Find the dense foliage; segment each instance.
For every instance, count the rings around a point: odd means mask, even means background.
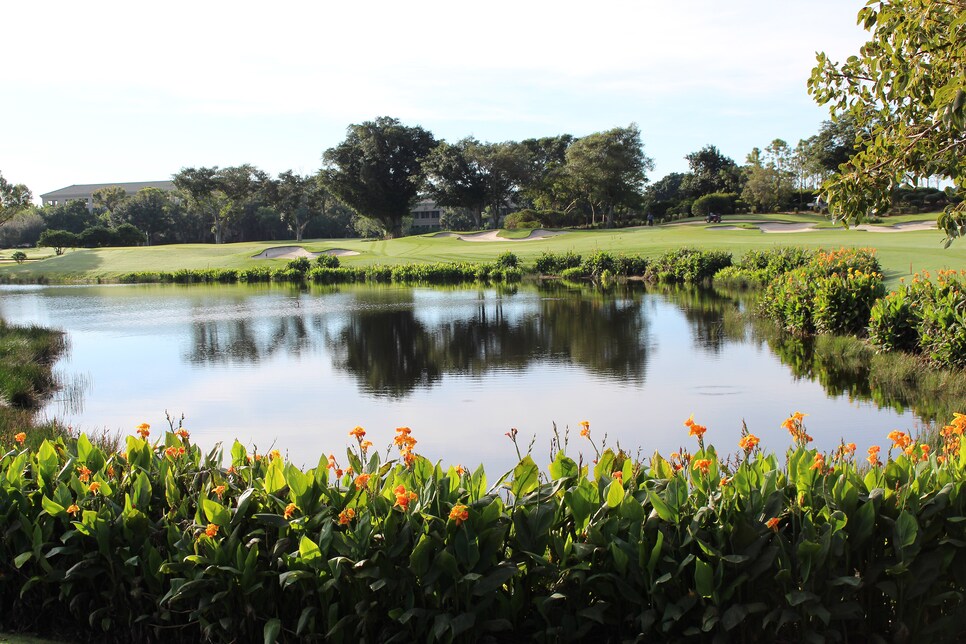
[[[879,300],[872,309],[869,330],[870,341],[881,350],[900,350],[924,355],[935,364],[962,368],[966,366],[966,272],[941,271],[932,282],[929,274],[915,275],[909,284],[904,283],[897,289]]]
[[[554,440],[549,468],[543,473],[529,454],[497,481],[489,482],[483,469],[436,466],[413,451],[417,441],[407,427],[396,429],[397,460],[376,453],[363,428],[355,428],[344,466],[332,454],[305,471],[278,454],[252,454],[236,441],[226,463],[219,448],[205,455],[178,423],[154,443],[145,424],[119,454],[98,448],[85,438],[41,442],[22,434],[0,455],[0,593],[2,629],[46,628],[79,638],[150,641],[469,641],[510,638],[540,641],[711,640],[758,641],[869,640],[873,637],[954,640],[966,573],[960,526],[966,515],[966,451],[958,449],[966,418],[957,414],[935,447],[894,431],[886,454],[876,445],[864,460],[846,443],[829,454],[810,449],[803,414],[795,413],[783,423],[795,442],[783,461],[759,449],[757,437],[743,431],[735,454],[725,457],[703,441],[705,426],[685,421],[698,449],[639,461],[620,451],[599,451],[586,421],[579,434],[596,456],[592,464],[568,457],[568,435]]]

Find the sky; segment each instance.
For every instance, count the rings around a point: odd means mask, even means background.
[[[319,169],[323,152],[344,140],[348,125],[388,115],[432,131],[437,138],[453,141],[469,136],[492,142],[565,134],[580,136],[637,122],[647,155],[655,161],[649,180],[688,170],[685,155],[711,143],[741,164],[749,151],[781,137],[792,145],[816,133],[829,112],[810,98],[805,87],[818,50],[838,61],[856,53],[868,34],[855,25],[861,1],[711,0],[600,0],[596,2],[525,0],[472,3],[434,0],[331,2],[174,1],[157,3],[106,0],[93,3],[7,2],[0,45],[5,75],[0,94],[5,129],[0,141],[0,172],[10,182],[27,184],[35,196],[74,184],[163,180],[185,167],[253,164],[274,175],[289,168],[307,175]]]

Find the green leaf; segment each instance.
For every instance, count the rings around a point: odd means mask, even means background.
[[[695,558],[695,586],[697,593],[703,597],[711,597],[714,591],[714,575],[712,567],[707,563],[699,558]]]
[[[678,519],[676,511],[672,511],[670,507],[660,496],[660,495],[652,490],[647,491],[648,498],[662,520],[668,522],[676,523]]]
[[[302,535],[299,542],[299,553],[303,562],[307,564],[311,564],[318,559],[321,559],[322,555],[319,547],[316,543],[306,536]]]
[[[526,455],[513,470],[513,480],[511,484],[511,493],[518,499],[536,488],[539,481],[539,469],[533,460],[530,455]]]
[[[551,477],[554,481],[566,478],[575,477],[579,475],[579,468],[576,462],[570,458],[561,450],[557,452],[555,459],[549,466],[549,470]]]
[[[275,494],[286,487],[287,483],[283,471],[284,465],[281,458],[276,458],[271,460],[264,479],[265,491],[269,494]]]
[[[609,508],[615,508],[619,506],[623,500],[625,495],[625,491],[622,485],[619,481],[615,480],[608,485],[606,496],[606,502]]]
[[[229,510],[216,501],[202,496],[201,501],[202,509],[208,522],[212,523],[221,527],[226,526],[230,523],[230,514]]]
[[[38,469],[42,478],[47,481],[51,480],[56,474],[59,468],[59,460],[55,449],[48,440],[44,440],[37,452]]]
[[[51,516],[59,516],[65,513],[65,507],[56,502],[44,495],[41,500],[43,509]]]
[[[33,551],[28,551],[21,554],[14,558],[14,564],[15,568],[19,569],[28,561],[33,557]]]
[[[272,618],[265,624],[264,631],[264,644],[274,644],[277,640],[281,630],[281,621],[277,618]],[[280,458],[275,460],[281,460]]]
[[[900,548],[904,550],[914,544],[918,533],[918,524],[915,517],[909,512],[904,510],[900,514],[896,522],[895,530],[896,540]]]

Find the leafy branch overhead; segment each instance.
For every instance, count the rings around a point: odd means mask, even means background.
[[[966,182],[966,1],[952,0],[941,2],[909,2],[893,0],[871,1],[859,11],[858,22],[870,33],[872,38],[842,64],[832,63],[823,52],[818,55],[818,62],[807,85],[818,104],[828,105],[834,119],[851,117],[857,125],[857,153],[825,184],[831,214],[852,222],[885,212],[891,204],[891,192],[904,183],[925,176],[949,177],[961,191]],[[947,246],[957,237],[966,236],[966,203],[950,204],[938,220],[947,237]]]

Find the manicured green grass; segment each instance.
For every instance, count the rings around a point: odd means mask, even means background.
[[[755,228],[726,230],[693,218],[661,226],[611,230],[573,231],[546,239],[527,241],[468,242],[434,233],[391,240],[336,239],[303,241],[300,245],[313,252],[337,248],[359,251],[360,255],[340,257],[345,266],[447,261],[489,262],[509,249],[527,264],[545,251],[561,252],[572,251],[585,255],[601,250],[617,254],[656,256],[668,250],[688,246],[693,248],[726,250],[738,257],[749,250],[783,246],[801,246],[810,248],[871,247],[878,249],[888,285],[893,287],[899,278],[915,272],[966,267],[966,243],[958,242],[948,249],[942,249],[943,233],[937,230],[879,233],[830,227],[827,218],[810,214],[783,214],[779,215],[726,216],[723,225],[740,225],[744,222],[811,222],[824,228],[802,233],[764,233]],[[282,265],[288,260],[257,260],[252,257],[266,248],[296,244],[290,240],[216,245],[200,244],[126,248],[71,250],[62,256],[24,263],[0,265],[0,281],[81,281],[110,280],[119,274],[137,271],[173,271],[179,269],[236,268],[264,265]],[[888,218],[887,223],[928,219],[922,215]],[[503,236],[516,236],[523,231],[504,231]]]

